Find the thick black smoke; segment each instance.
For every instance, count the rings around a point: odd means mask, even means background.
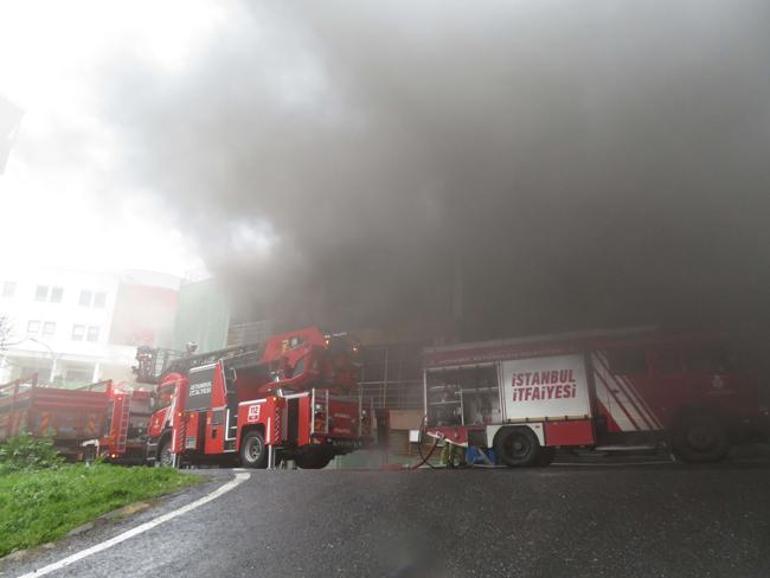
[[[197,239],[210,267],[228,280],[242,302],[267,308],[252,314],[272,316],[287,324],[317,321],[339,327],[409,325],[431,332],[459,331],[466,338],[635,323],[707,323],[767,315],[770,172],[770,8],[766,2],[555,2],[477,3],[443,2],[308,3],[295,9],[234,4],[232,21],[182,71],[166,74],[136,61],[115,62],[107,77],[105,115],[118,121],[132,153],[127,171],[142,184],[164,196],[186,231]]]

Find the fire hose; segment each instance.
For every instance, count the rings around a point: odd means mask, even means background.
[[[418,452],[421,458],[419,462],[410,466],[409,469],[417,469],[426,464],[432,469],[437,469],[434,465],[429,462],[431,457],[438,445],[439,439],[438,437],[434,437],[432,446],[426,456],[423,454],[423,439],[427,429],[428,414],[425,414],[421,422],[418,441]]]

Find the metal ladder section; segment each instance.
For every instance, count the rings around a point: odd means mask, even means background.
[[[120,427],[116,444],[117,451],[121,453],[125,452],[129,425],[130,403],[128,396],[124,395],[120,400],[121,405],[120,410]]]

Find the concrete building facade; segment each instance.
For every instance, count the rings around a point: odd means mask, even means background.
[[[179,280],[169,275],[139,271],[112,273],[30,268],[31,269],[3,270],[0,274],[0,314],[5,320],[4,344],[0,344],[0,384],[36,373],[39,381],[67,387],[74,387],[107,378],[130,382],[137,345],[166,346],[172,334]]]

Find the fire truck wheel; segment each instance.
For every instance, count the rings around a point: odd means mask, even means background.
[[[161,467],[173,467],[174,463],[174,458],[173,454],[171,450],[171,439],[167,437],[162,441],[158,451],[158,458],[156,463]]]
[[[530,428],[524,427],[517,427],[515,428],[507,428],[499,432],[495,441],[495,451],[503,463],[510,467],[532,466],[536,461],[541,449],[534,433]]]
[[[729,451],[729,441],[724,426],[716,416],[705,414],[707,415],[688,415],[683,418],[673,433],[672,445],[676,455],[685,461],[699,463],[721,461]]]
[[[263,435],[258,430],[252,430],[246,433],[241,443],[241,452],[240,450],[241,462],[243,467],[264,469],[267,465],[267,448],[266,448]]]
[[[541,447],[539,450],[538,455],[534,464],[539,467],[545,467],[551,464],[555,458],[556,452],[556,448],[552,447]]]

